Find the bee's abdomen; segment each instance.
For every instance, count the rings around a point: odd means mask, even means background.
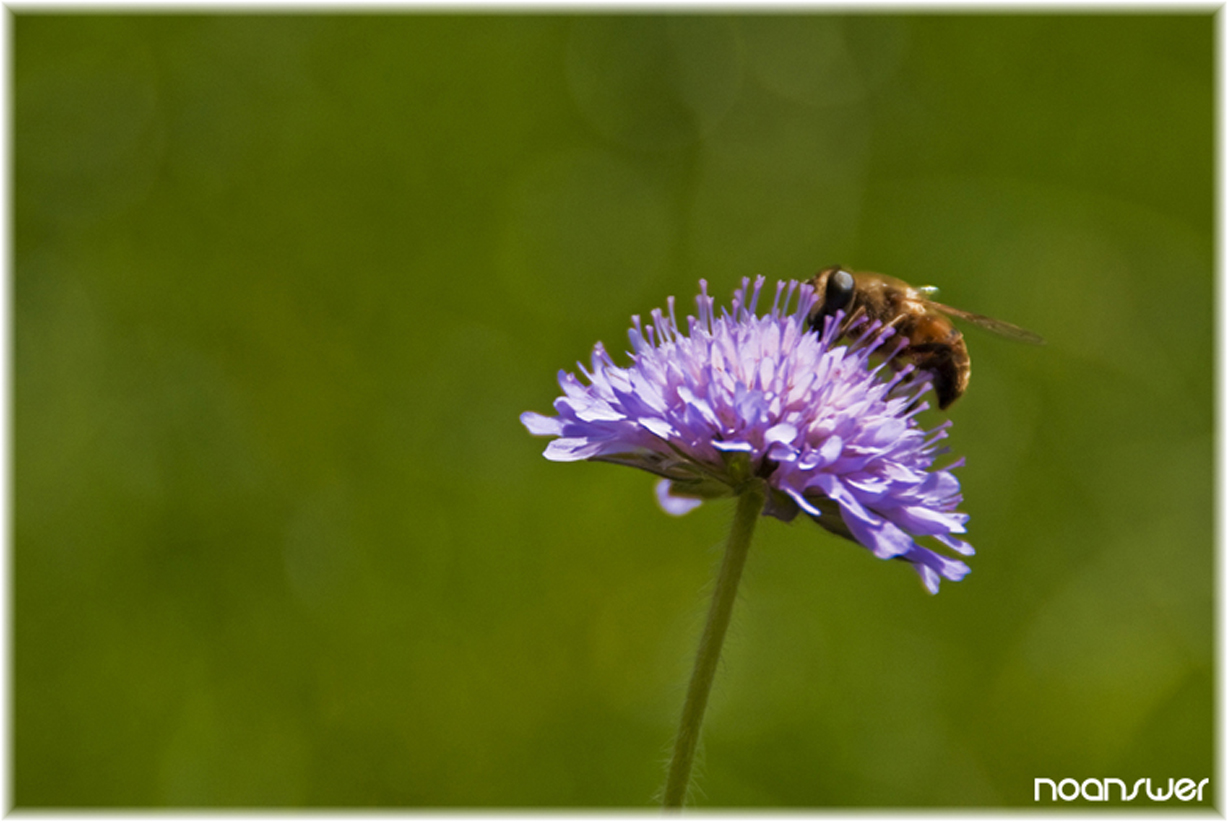
[[[951,327],[951,333],[942,342],[926,342],[910,345],[901,355],[918,368],[930,372],[931,382],[940,409],[946,409],[963,394],[967,387],[970,374],[970,359],[962,335]]]

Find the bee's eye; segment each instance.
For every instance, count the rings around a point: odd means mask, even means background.
[[[854,291],[854,279],[848,271],[838,270],[830,275],[826,284],[824,311],[829,314],[847,307],[851,301]]]
[[[849,306],[854,296],[855,284],[853,276],[847,271],[839,269],[834,271],[828,276],[825,289],[823,304],[813,317],[811,321],[812,327],[821,332],[823,326],[823,319]]]

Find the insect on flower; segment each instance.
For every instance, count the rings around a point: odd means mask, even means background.
[[[827,317],[843,311],[845,327],[850,327],[863,316],[893,327],[909,342],[895,357],[895,364],[912,363],[918,370],[930,373],[940,409],[946,409],[965,392],[970,376],[970,359],[961,332],[948,320],[948,315],[972,323],[1008,339],[1037,345],[1045,343],[1040,336],[1012,324],[938,303],[929,298],[938,290],[932,286],[916,287],[896,278],[871,272],[849,272],[838,266],[832,266],[818,273],[811,282],[817,294],[821,295],[811,315],[812,328],[820,332]]]
[[[594,347],[590,367],[578,364],[582,379],[561,370],[558,377],[563,394],[554,401],[554,418],[527,411],[519,418],[531,434],[553,437],[543,455],[554,461],[595,460],[631,466],[659,475],[656,497],[667,513],[684,514],[708,499],[738,495],[750,481],[765,485],[767,498],[763,513],[789,522],[803,512],[827,530],[863,545],[878,557],[909,561],[930,591],[937,593],[940,579],[959,580],[970,571],[966,563],[921,544],[921,539],[966,556],[975,553],[961,538],[968,516],[955,510],[962,500],[954,470],[963,460],[937,467],[950,420],[926,431],[917,420],[931,379],[913,363],[871,364],[875,353],[892,362],[911,342],[876,318],[846,321],[844,310],[837,310],[812,334],[817,297],[811,284],[778,283],[772,310],[761,316],[755,313],[764,278],[736,289],[731,307],[718,313],[702,279],[696,314],[678,324],[670,297],[667,314],[654,309],[651,325],[632,318],[630,365],[618,367],[600,343]]]

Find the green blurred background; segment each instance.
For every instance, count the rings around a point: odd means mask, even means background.
[[[724,300],[742,277],[803,278],[833,261],[941,286],[944,301],[1030,327],[1051,341],[1038,350],[970,330],[972,389],[950,412],[976,557],[971,576],[930,598],[905,564],[885,563],[807,523],[763,522],[756,539],[706,725],[696,801],[701,807],[1031,805],[1033,777],[1207,778],[1213,774],[1213,16],[1175,16],[203,16],[125,17],[19,14],[12,18],[14,108],[13,377],[13,801],[19,806],[284,806],[651,807],[659,788],[731,506],[715,503],[677,520],[656,509],[649,475],[605,464],[550,464],[516,419],[522,410],[550,411],[558,368],[572,369],[598,339],[621,353],[629,320],[677,295],[685,311],[702,276]]]

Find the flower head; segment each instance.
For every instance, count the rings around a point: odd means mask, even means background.
[[[593,350],[591,370],[578,363],[583,380],[560,370],[559,382],[564,394],[554,401],[555,418],[528,411],[519,417],[530,433],[554,437],[543,454],[554,461],[598,460],[633,466],[660,475],[656,497],[667,512],[682,515],[707,499],[736,494],[750,481],[764,484],[768,498],[764,513],[789,522],[801,511],[828,530],[863,545],[878,557],[902,559],[912,564],[929,590],[936,594],[940,579],[960,580],[969,566],[917,543],[924,536],[961,554],[972,555],[972,546],[952,535],[964,532],[967,515],[955,511],[962,498],[951,466],[934,468],[949,421],[927,432],[915,418],[927,405],[920,397],[929,387],[925,374],[883,367],[906,342],[876,323],[858,326],[848,344],[838,344],[841,315],[829,319],[822,334],[810,331],[808,317],[816,297],[809,285],[778,283],[771,312],[755,315],[764,278],[758,277],[751,291],[748,278],[735,293],[731,308],[717,312],[703,280],[696,300],[698,317],[687,316],[685,334],[676,320],[671,296],[667,315],[656,309],[648,326],[633,316],[631,365],[617,367],[599,342]],[[870,362],[875,353],[886,359],[876,366]]]

